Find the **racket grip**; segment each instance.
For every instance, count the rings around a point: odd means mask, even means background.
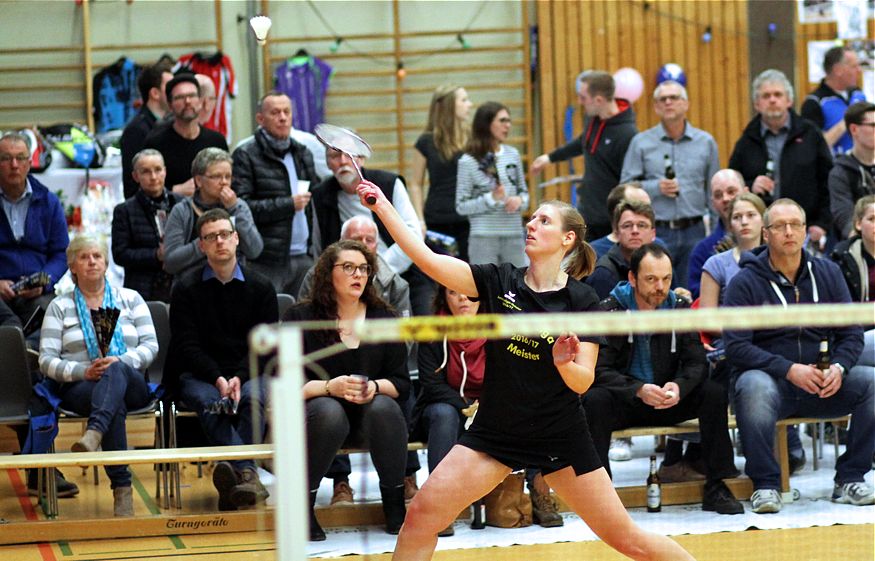
[[[376,204],[377,200],[376,196],[371,195],[365,196],[365,200],[368,205],[372,205]]]

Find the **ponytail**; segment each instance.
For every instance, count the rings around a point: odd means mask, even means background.
[[[576,243],[575,248],[571,251],[566,260],[565,272],[577,280],[581,280],[585,277],[591,274],[595,267],[597,256],[592,247],[581,237],[576,239]]]

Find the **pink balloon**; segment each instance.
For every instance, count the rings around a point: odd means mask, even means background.
[[[644,85],[642,77],[638,71],[629,67],[624,67],[612,74],[615,81],[615,98],[622,98],[627,100],[632,103],[638,100],[642,94]]]

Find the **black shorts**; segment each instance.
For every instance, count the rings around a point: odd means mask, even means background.
[[[459,440],[459,444],[488,455],[515,471],[526,468],[539,468],[544,476],[570,466],[574,469],[575,475],[580,475],[594,471],[602,466],[592,442],[588,428],[585,423],[579,424],[564,434],[522,438],[485,428],[475,423],[469,430],[463,433]]]

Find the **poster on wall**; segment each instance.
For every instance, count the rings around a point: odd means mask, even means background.
[[[825,53],[831,48],[837,45],[835,41],[809,41],[807,45],[808,73],[808,82],[812,84],[819,83],[825,76],[823,68],[823,61]]]
[[[799,23],[813,23],[832,22],[836,20],[833,7],[833,0],[798,0],[797,8]]]
[[[867,23],[866,18],[868,11],[867,0],[837,0],[834,7],[837,24],[837,36],[842,39],[854,39],[865,38],[867,34]]]
[[[857,55],[862,70],[863,88],[863,92],[867,94],[867,99],[872,100],[872,92],[875,92],[875,40],[864,40],[848,41],[847,46],[854,50]]]

